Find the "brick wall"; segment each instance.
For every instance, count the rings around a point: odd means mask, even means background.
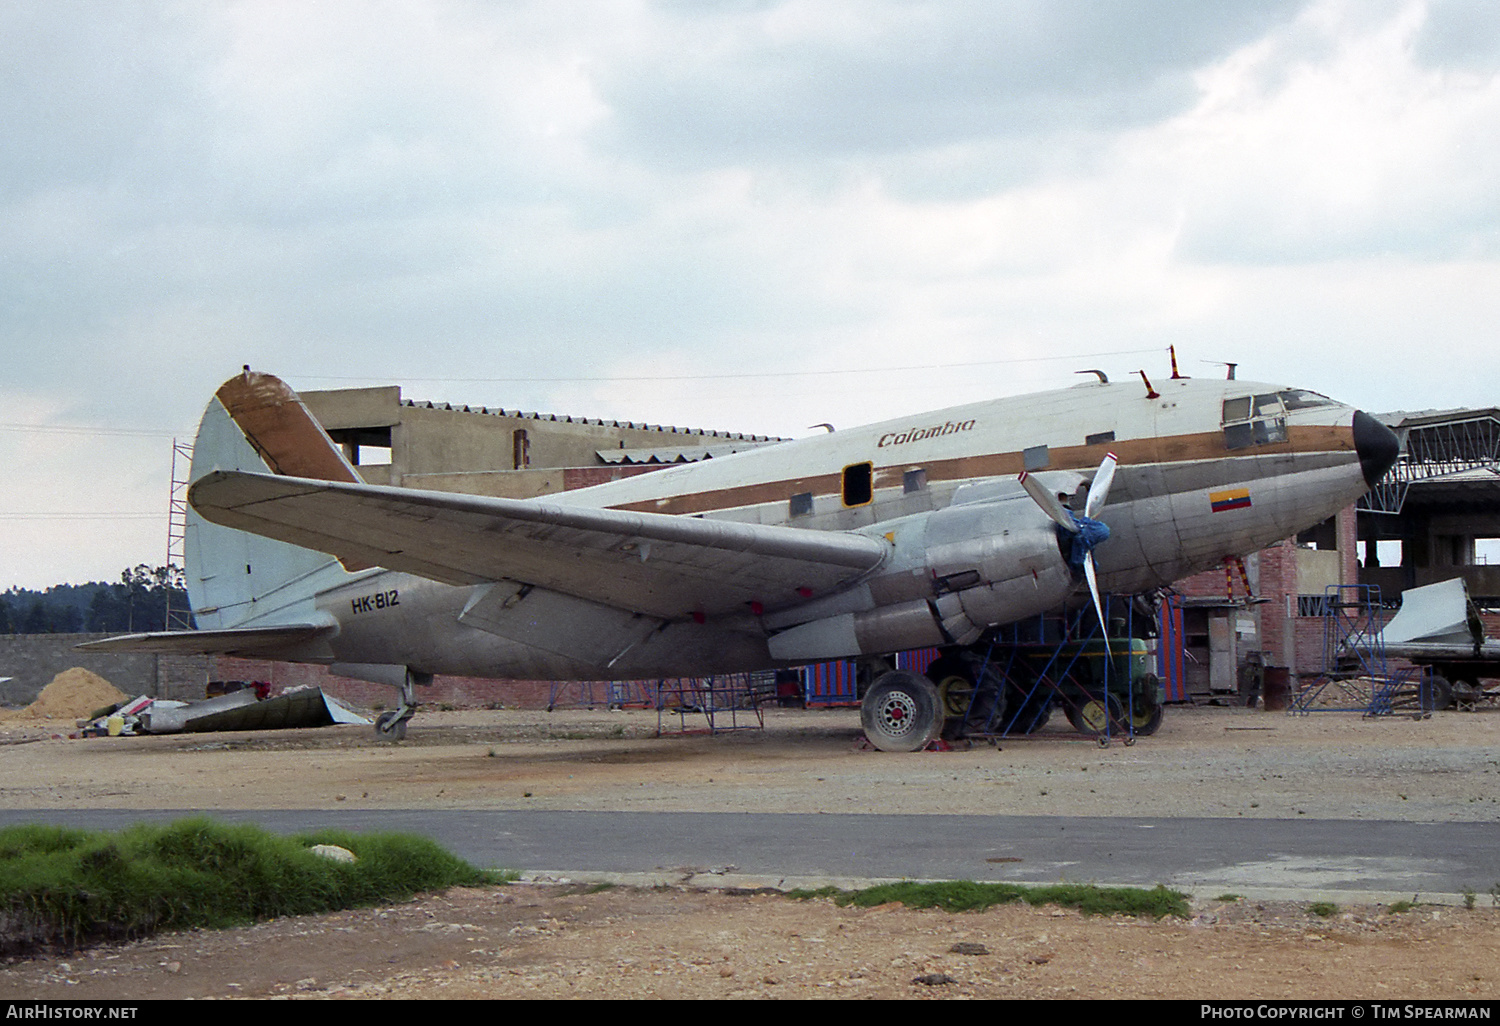
[[[510,708],[545,709],[554,699],[559,706],[605,705],[610,695],[608,682],[574,682],[555,684],[545,681],[505,681],[482,678],[436,676],[431,686],[417,688],[418,702],[430,705],[446,704],[458,708]],[[264,681],[271,684],[273,695],[299,686],[319,686],[327,693],[355,706],[393,708],[397,703],[397,690],[390,686],[334,675],[325,666],[219,656],[214,658],[211,673],[214,680]]]
[[[202,684],[206,679],[208,659],[201,656],[160,656],[142,653],[111,653],[78,651],[76,645],[112,636],[107,634],[0,634],[0,677],[14,678],[0,686],[0,705],[27,705],[60,672],[75,667],[81,667],[99,675],[128,695],[150,695],[154,697],[182,698],[195,692],[201,697]]]

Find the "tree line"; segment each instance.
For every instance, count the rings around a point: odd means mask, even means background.
[[[13,587],[0,595],[0,634],[89,633],[122,633],[166,630],[168,605],[181,626],[181,615],[189,608],[182,569],[175,566],[152,567],[144,564],[123,571],[118,583],[92,582],[79,585],[57,585],[41,591]]]

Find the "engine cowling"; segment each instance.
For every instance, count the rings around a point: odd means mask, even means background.
[[[932,646],[975,643],[990,626],[1012,622],[1062,604],[1074,586],[1074,578],[1060,547],[1057,528],[1027,497],[959,505],[885,525],[896,549],[880,573],[848,591],[768,620],[768,626],[789,626],[768,640],[772,656],[788,661],[836,658]]]

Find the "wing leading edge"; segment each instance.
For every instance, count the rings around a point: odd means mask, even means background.
[[[380,566],[459,586],[511,579],[631,611],[672,619],[784,608],[846,585],[883,562],[887,543],[869,536],[696,518],[251,473],[217,471],[202,478],[190,488],[190,500],[199,513],[212,522],[332,554],[347,563]]]

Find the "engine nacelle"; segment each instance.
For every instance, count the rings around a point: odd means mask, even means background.
[[[891,533],[896,551],[878,575],[849,590],[766,620],[768,627],[789,626],[768,640],[772,656],[787,661],[837,658],[932,646],[975,643],[990,626],[1011,622],[1062,605],[1075,583],[1052,522],[1024,495],[1016,499],[958,505],[899,522]]]

